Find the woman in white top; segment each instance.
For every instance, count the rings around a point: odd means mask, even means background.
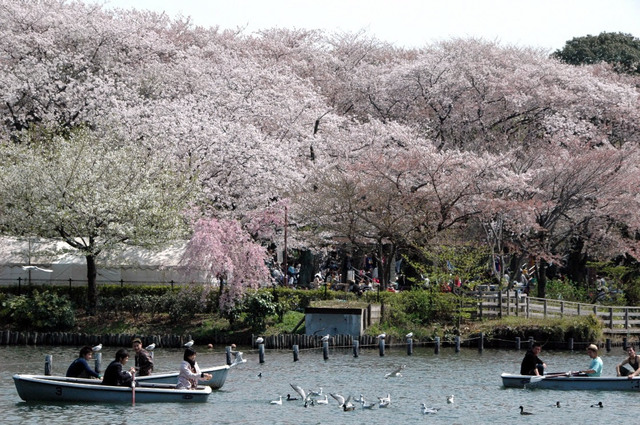
[[[207,373],[203,373],[202,374],[196,361],[196,351],[191,348],[186,348],[181,365],[178,377],[178,381],[177,388],[182,389],[196,389],[200,378],[207,380],[210,380],[212,376]]]

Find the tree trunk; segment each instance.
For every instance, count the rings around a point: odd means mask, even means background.
[[[96,285],[97,271],[96,260],[94,255],[86,255],[88,288],[87,291],[87,312],[91,315],[95,314],[96,309],[97,305],[97,283]]]
[[[546,280],[547,262],[541,259],[537,268],[537,296],[540,298],[546,298]]]

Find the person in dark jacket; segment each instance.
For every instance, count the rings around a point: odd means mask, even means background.
[[[124,349],[121,349],[116,352],[115,360],[111,362],[105,371],[102,383],[103,385],[122,386],[130,386],[133,380],[135,373],[135,368],[131,367],[128,371],[123,370],[124,365],[126,364],[129,358],[128,350]]]
[[[153,360],[149,352],[142,348],[142,342],[139,338],[135,338],[132,342],[132,346],[135,352],[135,365],[137,372],[137,376],[146,376],[150,375],[153,370]]]
[[[527,351],[521,365],[520,375],[544,375],[544,370],[546,367],[546,365],[538,356],[541,351],[541,343],[534,343],[531,349]]]
[[[92,359],[93,352],[91,347],[85,346],[80,349],[79,357],[74,360],[69,367],[66,373],[66,377],[83,378],[96,378],[101,379],[101,375],[91,368],[87,361]]]

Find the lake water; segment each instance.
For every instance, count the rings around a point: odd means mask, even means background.
[[[472,349],[463,349],[459,354],[446,347],[436,355],[431,348],[416,348],[410,358],[402,348],[387,349],[384,357],[380,357],[377,350],[361,350],[359,358],[353,358],[351,349],[335,349],[330,351],[328,360],[324,362],[321,350],[302,350],[299,362],[294,362],[291,351],[266,351],[265,363],[259,364],[257,351],[244,350],[247,362],[231,369],[223,388],[211,395],[206,404],[157,404],[117,405],[26,403],[19,399],[12,378],[13,373],[43,374],[45,355],[52,354],[54,362],[53,374],[64,374],[68,365],[77,355],[78,348],[62,347],[0,347],[0,424],[67,424],[72,421],[81,423],[154,425],[170,423],[261,424],[392,424],[425,422],[443,424],[542,423],[564,423],[587,424],[599,423],[636,424],[640,422],[640,394],[633,392],[559,391],[502,388],[499,374],[503,372],[517,373],[524,351],[487,349],[482,352]],[[288,383],[295,383],[304,388],[357,397],[362,393],[367,400],[376,401],[378,396],[391,395],[391,406],[385,409],[342,411],[330,396],[328,405],[320,405],[304,408],[302,402],[284,402],[281,406],[268,404],[273,399],[295,393]],[[541,356],[552,371],[585,369],[590,361],[584,352],[543,352]],[[156,371],[161,372],[176,370],[182,359],[182,349],[159,349],[155,353]],[[222,348],[212,351],[204,347],[196,347],[200,366],[222,365],[226,359]],[[621,348],[614,348],[611,353],[602,352],[606,375],[614,375],[616,364],[625,356]],[[402,364],[407,364],[402,377],[385,379],[384,375]],[[419,408],[422,402],[441,409],[437,414],[424,416]],[[113,357],[116,347],[104,347],[103,352],[103,369]],[[536,414],[530,416],[520,416],[519,405]],[[455,394],[455,404],[446,404],[446,395]],[[604,409],[589,407],[598,401],[603,401]],[[563,408],[551,407],[559,400]]]

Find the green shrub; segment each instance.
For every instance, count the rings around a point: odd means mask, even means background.
[[[18,296],[10,296],[2,305],[9,319],[19,328],[25,330],[50,331],[54,330],[61,331],[65,331],[71,329],[75,324],[75,314],[72,304],[69,300],[49,291],[40,292],[35,290],[31,296],[22,295]]]

